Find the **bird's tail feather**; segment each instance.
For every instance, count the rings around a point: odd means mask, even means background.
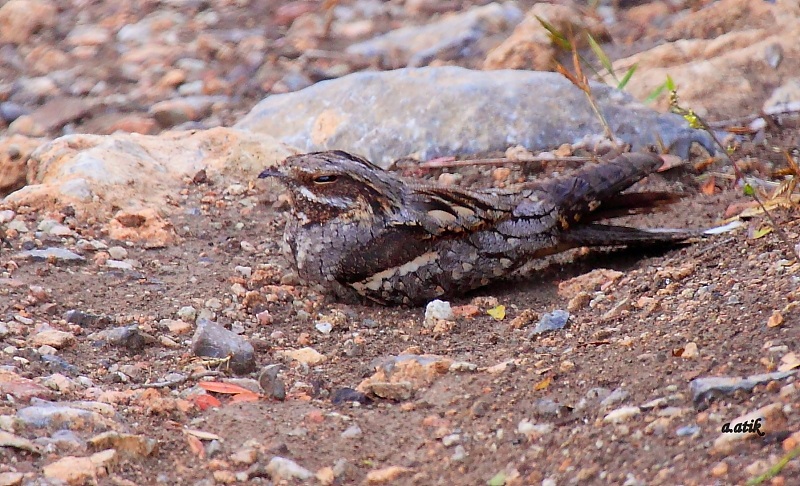
[[[644,212],[656,207],[676,201],[680,196],[663,193],[641,193],[619,194],[624,190],[656,170],[664,163],[658,155],[646,153],[624,153],[607,162],[586,167],[573,175],[544,182],[540,187],[552,200],[569,223],[594,221],[600,219]]]
[[[575,246],[617,246],[622,245],[629,246],[679,243],[689,239],[703,236],[703,230],[675,229],[644,229],[621,226],[598,224],[588,224],[575,227],[562,235],[563,240]]]

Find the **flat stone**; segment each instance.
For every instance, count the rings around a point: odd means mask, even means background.
[[[625,421],[641,413],[641,408],[634,406],[629,406],[627,407],[623,407],[613,410],[606,415],[603,420],[604,422],[617,423]]]
[[[85,261],[85,258],[71,251],[61,248],[52,248],[31,250],[20,252],[14,256],[17,258],[39,261],[46,261],[50,259],[53,259],[60,262],[70,263],[81,262]]]
[[[75,336],[69,332],[52,329],[47,329],[33,335],[30,339],[30,343],[36,346],[51,346],[56,349],[61,349],[75,344],[76,340]]]
[[[95,436],[91,438],[86,442],[95,450],[115,449],[121,458],[131,460],[139,460],[157,453],[158,451],[158,441],[154,439],[139,435],[108,431]]]
[[[125,348],[131,351],[137,352],[143,350],[146,346],[156,342],[155,337],[141,331],[138,324],[133,324],[128,326],[114,327],[109,329],[105,329],[87,336],[91,341],[102,341],[110,345]]]
[[[297,350],[284,350],[277,353],[280,356],[303,363],[307,365],[313,366],[323,362],[328,358],[311,347],[305,347]]]
[[[314,477],[314,473],[296,463],[296,462],[286,458],[275,456],[270,461],[266,467],[266,471],[269,473],[271,478],[276,482],[283,480],[290,480],[295,479],[306,480]]]
[[[110,450],[99,452],[89,457],[84,457],[68,456],[46,465],[42,468],[42,472],[45,477],[60,480],[71,485],[79,485],[88,483],[99,476],[105,475],[107,470],[111,468],[118,460],[116,452],[111,448]]]
[[[32,441],[5,431],[0,430],[0,447],[9,447],[39,454],[43,452],[41,447]]]
[[[796,374],[798,370],[790,370],[763,374],[753,375],[749,377],[710,377],[696,378],[690,382],[690,390],[692,394],[693,401],[697,403],[702,401],[714,394],[730,394],[737,390],[744,390],[749,391],[758,385],[767,383],[771,381],[780,380]]]
[[[553,310],[555,311],[542,315],[542,316],[536,326],[529,332],[528,336],[529,338],[547,332],[562,329],[567,323],[570,316],[569,312],[562,310]]]
[[[21,409],[17,412],[16,417],[26,425],[37,428],[62,428],[71,430],[102,429],[110,428],[112,422],[103,416],[115,413],[110,405],[93,402],[75,403],[58,403],[35,399],[31,401],[32,405]]]
[[[0,395],[4,396],[9,395],[19,402],[27,402],[35,397],[40,398],[48,398],[53,395],[53,391],[44,387],[29,379],[21,376],[9,370],[0,369]]]
[[[192,340],[192,350],[195,356],[215,358],[223,358],[230,357],[229,363],[231,370],[238,374],[244,374],[253,371],[256,366],[253,346],[246,338],[226,329],[220,325],[212,321],[200,318],[197,323],[197,328]]]

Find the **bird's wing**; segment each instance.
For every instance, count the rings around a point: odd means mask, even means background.
[[[510,216],[513,208],[512,193],[493,191],[471,191],[454,188],[447,188],[432,186],[416,186],[408,194],[405,202],[406,212],[398,219],[398,224],[419,224],[433,237],[442,237],[461,236],[465,233],[471,233],[489,227]]]
[[[415,185],[406,192],[404,202],[395,214],[388,215],[382,225],[374,230],[373,237],[363,245],[353,245],[350,251],[341,262],[336,278],[343,283],[361,282],[378,273],[401,268],[408,263],[409,267],[397,271],[405,271],[414,266],[426,264],[426,258],[434,258],[435,245],[443,239],[462,238],[490,227],[510,216],[512,207],[507,198],[496,194],[468,191],[429,185]]]

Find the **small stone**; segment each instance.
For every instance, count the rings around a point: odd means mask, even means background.
[[[198,121],[209,114],[213,102],[213,98],[204,96],[185,96],[187,97],[167,100],[158,102],[152,105],[148,113],[164,128],[169,128],[188,121]]]
[[[91,314],[75,309],[71,309],[64,313],[64,319],[69,323],[84,327],[94,326],[100,324],[106,324],[107,319],[99,315]]]
[[[296,463],[296,462],[286,458],[275,456],[270,461],[266,467],[266,470],[274,482],[285,481],[290,481],[293,479],[306,480],[314,477],[314,473]]]
[[[182,320],[170,319],[162,319],[159,323],[159,325],[165,327],[171,334],[176,335],[182,335],[188,333],[192,328],[191,324],[187,322]]]
[[[194,323],[197,316],[197,312],[195,308],[191,306],[184,306],[179,309],[177,313],[178,318],[187,322]]]
[[[254,447],[242,447],[230,455],[230,459],[233,464],[239,465],[243,465],[248,466],[254,464],[258,459],[258,449]]]
[[[120,246],[111,246],[107,251],[112,259],[119,260],[123,260],[127,258],[128,252],[126,249]]]
[[[397,480],[402,476],[414,471],[406,467],[394,466],[384,468],[370,471],[366,476],[366,484],[381,484],[393,482]]]
[[[107,44],[110,39],[110,33],[105,29],[96,25],[77,25],[68,35],[66,41],[69,45],[76,46],[97,46]]]
[[[258,379],[259,385],[266,395],[277,400],[283,401],[286,397],[286,389],[284,381],[279,376],[281,366],[277,364],[273,364],[264,367],[260,373]]]
[[[627,407],[622,407],[614,410],[610,412],[604,417],[603,421],[611,423],[619,423],[627,420],[640,414],[642,410],[638,407],[634,406],[629,406]]]
[[[523,418],[519,423],[517,427],[517,432],[527,437],[528,440],[534,440],[550,434],[554,428],[553,423],[546,423],[538,424]]]
[[[156,339],[152,336],[141,331],[138,324],[134,324],[127,326],[115,327],[90,334],[88,338],[93,341],[103,341],[110,345],[124,348],[136,352],[143,350],[149,344],[155,343]]]
[[[464,446],[458,443],[454,449],[454,451],[451,457],[452,461],[458,462],[462,461],[466,459],[467,454],[466,450]]]
[[[363,393],[351,388],[343,387],[345,388],[340,388],[334,391],[331,397],[331,400],[334,405],[340,405],[348,403],[357,403],[363,405],[368,404],[371,400]]]
[[[205,301],[205,307],[211,310],[216,311],[220,311],[223,307],[222,301],[218,298],[214,297],[209,299]]]
[[[11,371],[0,368],[0,395],[13,397],[16,401],[27,402],[34,398],[48,398],[53,394],[52,390],[37,383],[30,379],[21,376]]]
[[[486,368],[486,372],[491,375],[495,375],[503,373],[507,371],[515,370],[517,364],[512,360],[508,360]]]
[[[429,386],[440,376],[448,372],[453,360],[435,355],[402,354],[387,358],[377,366],[375,374],[361,382],[358,387],[359,391],[392,400],[408,400],[417,389]]]
[[[182,345],[178,343],[174,340],[167,336],[158,336],[158,342],[163,346],[168,348],[175,349],[180,348]]]
[[[48,261],[52,260],[57,262],[72,263],[85,261],[85,258],[71,251],[61,248],[52,248],[23,251],[15,255],[16,258],[33,260],[34,261]]]
[[[795,372],[791,370],[770,373],[755,375],[746,378],[740,377],[710,377],[696,378],[690,382],[690,389],[694,402],[698,403],[715,394],[727,394],[732,393],[737,390],[752,390],[756,385],[765,384],[771,381],[780,380],[792,376]]]
[[[567,305],[567,311],[572,313],[580,310],[588,306],[592,299],[592,295],[588,292],[584,291],[580,291],[574,296],[570,299]]]
[[[700,433],[701,429],[698,425],[689,425],[681,427],[676,430],[676,436],[681,437],[694,436]]]
[[[567,323],[570,316],[569,312],[562,310],[556,310],[554,311],[543,315],[534,329],[528,334],[528,338],[547,332],[562,329]]]
[[[46,465],[42,468],[42,472],[45,477],[59,480],[69,484],[88,484],[95,478],[102,475],[101,471],[105,471],[118,461],[118,457],[115,449],[110,449],[105,451],[99,452],[89,457],[79,457],[71,456],[63,457],[55,462]]]
[[[215,358],[230,358],[229,364],[232,371],[238,374],[244,374],[253,371],[256,365],[254,348],[246,338],[226,329],[215,322],[204,319],[199,319],[195,333],[192,339],[192,350],[195,356]]]
[[[140,460],[158,453],[158,441],[144,436],[113,431],[107,431],[91,438],[86,442],[95,450],[115,449],[121,458],[129,460]]]
[[[315,328],[321,333],[325,335],[326,335],[330,334],[331,330],[332,330],[333,326],[330,322],[318,322],[315,324]]]
[[[438,320],[452,321],[456,318],[449,302],[436,299],[428,303],[426,307],[424,321],[426,327],[432,327]]]
[[[232,471],[226,469],[222,469],[213,471],[212,475],[216,484],[232,484],[237,481],[236,476]],[[217,454],[208,454],[209,458]]]
[[[311,347],[306,347],[296,350],[287,350],[279,351],[277,354],[286,358],[297,361],[304,364],[312,366],[317,365],[325,361],[328,358]]]
[[[697,344],[693,342],[689,342],[684,346],[682,354],[680,356],[681,358],[690,359],[694,359],[698,357],[699,353]]]
[[[398,382],[394,383],[386,382],[372,382],[369,387],[370,392],[376,396],[382,398],[395,401],[403,401],[408,400],[413,397],[414,390],[412,384],[408,382]]]
[[[518,315],[512,320],[510,324],[513,329],[520,329],[529,325],[533,322],[539,319],[539,315],[535,310],[531,309],[525,309]]]
[[[16,215],[17,214],[13,211],[8,209],[4,210],[0,210],[0,224],[4,224],[8,223],[13,220]]]
[[[567,373],[574,370],[576,366],[575,363],[569,360],[565,360],[560,363],[559,367],[559,371],[562,373]]]
[[[30,340],[31,344],[37,346],[41,346],[45,345],[50,346],[56,349],[62,349],[68,346],[75,344],[76,340],[75,336],[69,332],[52,329],[46,329],[34,335]]]
[[[334,471],[332,467],[327,466],[318,470],[315,475],[316,478],[322,485],[327,486],[332,484],[335,480],[335,475]]]
[[[131,271],[135,268],[130,262],[111,259],[105,261],[105,266],[112,269],[119,270],[127,271]]]
[[[608,408],[623,402],[629,397],[629,392],[628,392],[622,388],[618,388],[610,392],[604,389],[593,389],[589,391],[588,396],[593,390],[597,390],[596,394],[599,397],[603,397],[600,401],[600,406],[607,409]]]
[[[474,372],[478,370],[478,365],[471,363],[463,361],[458,361],[452,363],[449,368],[449,372]]]
[[[0,42],[7,42],[19,44],[30,42],[33,34],[40,29],[56,25],[58,17],[58,7],[45,0],[8,0],[0,9]]]
[[[624,273],[614,270],[599,268],[587,273],[562,282],[558,285],[558,292],[559,296],[572,299],[576,297],[582,292],[591,293],[597,291],[604,290],[623,276]]]
[[[237,266],[233,269],[243,277],[246,278],[250,278],[252,274],[252,268],[248,266]]]
[[[727,475],[729,468],[728,464],[726,462],[722,461],[715,465],[711,470],[711,476],[718,478],[723,477]]]
[[[57,353],[57,349],[51,346],[47,345],[43,345],[36,349],[37,353],[44,356],[45,355],[54,355]]]
[[[60,224],[56,224],[49,229],[48,233],[55,236],[65,237],[74,235],[74,232],[68,227],[64,225]]]
[[[353,424],[341,433],[341,438],[346,439],[352,439],[360,437],[362,434],[362,430],[357,424]]]
[[[259,325],[268,325],[272,324],[273,320],[271,315],[268,310],[264,310],[255,315],[258,321]]]
[[[442,443],[445,447],[449,447],[453,445],[458,444],[461,440],[461,435],[456,433],[454,434],[450,434],[443,437],[442,438]]]
[[[778,327],[782,324],[784,320],[783,316],[779,310],[774,310],[767,323],[767,326],[771,328]]]

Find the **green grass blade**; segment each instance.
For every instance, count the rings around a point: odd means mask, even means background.
[[[626,72],[622,79],[618,82],[617,89],[624,90],[624,89],[634,74],[638,67],[638,63],[630,67]]]
[[[670,91],[674,91],[677,89],[675,84],[671,77],[668,74],[667,77],[665,84],[666,88]]]
[[[644,101],[645,104],[650,103],[659,98],[662,94],[667,88],[668,83],[666,82],[660,85],[656,88],[654,90]]]
[[[611,61],[602,48],[592,35],[587,32],[587,36],[590,47],[596,57],[597,57],[601,64],[612,77],[615,81],[619,83],[619,79],[615,75]]]

